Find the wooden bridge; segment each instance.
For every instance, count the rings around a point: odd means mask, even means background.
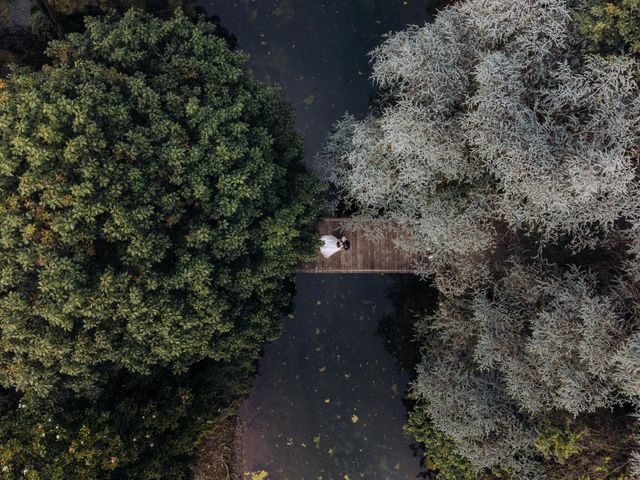
[[[338,218],[326,218],[320,223],[318,231],[318,238],[323,235],[334,235],[339,238],[344,235],[350,242],[350,250],[337,252],[328,259],[323,258],[318,248],[317,259],[311,263],[299,265],[298,272],[324,273],[412,273],[412,258],[396,247],[394,241],[397,237],[397,232],[390,231],[376,240],[365,237],[362,232],[343,229],[342,225],[346,219]]]

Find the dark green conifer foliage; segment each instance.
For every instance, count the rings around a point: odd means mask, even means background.
[[[54,62],[37,73],[13,74],[0,91],[0,384],[44,396],[59,386],[86,395],[96,394],[115,369],[145,375],[164,365],[179,373],[201,359],[228,360],[252,358],[278,331],[278,316],[289,304],[295,265],[316,248],[315,225],[318,218],[318,182],[301,167],[302,141],[294,131],[291,111],[275,89],[257,83],[244,68],[245,57],[214,35],[215,26],[204,21],[193,23],[180,13],[166,22],[132,9],[123,18],[87,19],[86,31],[51,44],[48,52]]]

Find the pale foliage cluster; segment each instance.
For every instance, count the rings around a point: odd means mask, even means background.
[[[511,470],[515,478],[531,479],[535,477],[536,466],[531,456],[535,435],[525,416],[520,413],[517,405],[507,394],[504,383],[495,371],[482,371],[474,365],[473,359],[469,353],[478,334],[477,326],[468,322],[470,305],[462,301],[447,302],[442,304],[434,316],[419,323],[418,327],[427,344],[424,360],[419,367],[414,389],[419,398],[426,399],[425,405],[437,428],[454,439],[458,453],[467,458],[479,469],[506,466]]]
[[[632,64],[626,60],[589,59],[578,73],[563,62],[549,72],[543,85],[528,85],[519,64],[501,52],[485,56],[475,68],[479,89],[469,101],[470,108],[464,119],[465,135],[473,153],[480,161],[486,172],[499,181],[501,190],[496,207],[496,215],[507,221],[512,228],[529,228],[539,231],[545,240],[554,240],[570,233],[577,248],[593,245],[594,234],[611,231],[619,218],[635,219],[637,215],[633,167],[631,153],[638,140],[638,89],[632,78]]]
[[[640,331],[636,331],[635,333],[625,340],[621,347],[616,353],[614,359],[616,367],[615,376],[616,382],[619,388],[631,398],[640,409]]]
[[[433,328],[414,389],[428,406],[434,424],[457,441],[461,453],[479,467],[504,465],[516,472],[530,472],[531,434],[524,418],[555,409],[576,415],[640,399],[640,335],[637,317],[640,299],[621,298],[629,283],[640,284],[640,208],[636,174],[640,135],[640,91],[634,79],[638,66],[628,59],[584,56],[565,0],[467,0],[441,11],[432,23],[393,34],[372,53],[374,81],[389,100],[380,113],[358,120],[349,115],[339,122],[319,158],[322,174],[336,186],[343,201],[359,212],[351,222],[375,235],[385,228],[397,228],[406,234],[397,246],[413,254],[417,273],[432,277],[445,300],[436,316],[425,320],[421,329]],[[566,257],[614,247],[620,263],[602,279],[600,270],[572,265]],[[566,251],[565,260],[544,256],[555,249]]]
[[[535,437],[534,432],[506,394],[498,376],[492,372],[477,372],[461,358],[457,358],[454,352],[440,357],[432,357],[419,368],[416,391],[420,395],[431,399],[426,406],[437,428],[454,438],[458,452],[470,460],[479,469],[501,466],[510,468],[514,478],[530,479],[535,466],[530,454]]]
[[[479,293],[473,301],[473,319],[479,330],[474,355],[477,364],[484,370],[496,369],[501,372],[509,394],[521,408],[531,413],[537,413],[554,408],[561,408],[575,415],[614,405],[616,398],[614,377],[620,372],[616,358],[621,342],[626,336],[625,322],[615,309],[612,299],[596,292],[596,280],[593,274],[572,268],[558,276],[547,264],[528,268],[516,263],[510,265],[506,276],[497,284],[491,299]]]
[[[511,258],[504,263],[505,273],[492,289],[469,296],[449,297],[442,301],[436,314],[418,321],[419,332],[424,339],[423,357],[414,386],[415,393],[424,403],[436,427],[454,438],[459,453],[479,468],[506,467],[518,478],[541,478],[541,469],[533,462],[535,430],[526,419],[556,410],[565,411],[575,416],[617,406],[623,401],[640,402],[640,332],[630,333],[633,327],[619,310],[622,303],[618,288],[603,289],[594,273],[573,266],[561,272],[558,267],[543,261],[528,265]]]
[[[420,218],[427,202],[448,191],[447,186],[455,184],[462,197],[477,189],[484,196],[488,184],[493,194],[483,218],[505,221],[512,229],[524,229],[537,235],[541,245],[571,234],[575,250],[594,245],[597,236],[611,232],[621,218],[634,222],[639,212],[635,193],[633,151],[638,146],[640,103],[633,73],[636,66],[628,60],[588,58],[578,63],[574,61],[576,53],[571,41],[568,11],[562,0],[493,0],[489,1],[471,0],[439,13],[434,23],[396,33],[372,53],[375,82],[397,100],[380,115],[358,121],[350,116],[336,126],[336,130],[321,158],[326,176],[366,215],[383,214],[391,219]],[[413,248],[433,252],[434,240],[421,234]],[[434,226],[434,237],[440,234]]]

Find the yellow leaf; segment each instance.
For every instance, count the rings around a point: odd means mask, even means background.
[[[262,470],[259,472],[248,472],[244,474],[245,476],[250,477],[250,480],[263,480],[267,478],[268,476],[268,472]]]
[[[331,400],[328,398],[324,400],[325,405],[326,404],[329,404]]]
[[[36,226],[33,224],[28,224],[23,230],[25,236],[32,236],[36,231]]]
[[[318,369],[320,373],[324,373],[326,371],[326,367],[322,366],[324,367],[322,367]]]
[[[355,414],[351,416],[351,420],[354,424],[358,422],[359,421],[359,417]]]
[[[610,3],[608,3],[606,7],[606,10],[609,15],[614,16],[618,14],[619,10],[616,6]]]

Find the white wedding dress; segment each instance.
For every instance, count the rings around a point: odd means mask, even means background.
[[[324,258],[328,258],[342,249],[337,246],[339,239],[332,235],[325,235],[320,238],[324,244],[320,250]]]

